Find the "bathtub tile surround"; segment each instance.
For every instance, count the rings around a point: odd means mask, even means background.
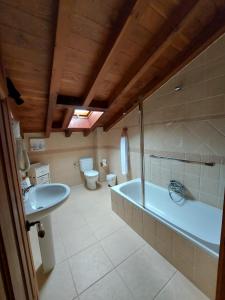
[[[35,266],[37,271],[41,300],[47,300],[51,299],[58,300],[94,300],[102,299],[113,300],[138,300],[142,299],[155,300],[164,299],[168,300],[182,299],[186,298],[174,298],[171,293],[171,288],[178,282],[183,295],[189,300],[207,300],[208,298],[187,279],[183,276],[167,261],[150,246],[111,210],[110,190],[104,183],[102,188],[94,191],[88,191],[82,184],[71,188],[71,195],[67,202],[52,214],[56,257],[56,266],[51,273],[44,275],[41,271],[40,251],[37,242],[37,235],[35,230],[30,231],[32,250],[35,259]],[[71,247],[67,240],[68,224],[71,224],[69,232],[70,240],[75,240],[76,247]],[[106,227],[107,223],[111,224],[103,234],[99,234],[100,228]],[[78,239],[78,234],[83,237]]]
[[[179,268],[187,278],[194,278],[194,264],[196,263],[195,258],[195,249],[197,249],[194,245],[184,238],[177,234],[173,232],[172,233],[171,241],[172,247],[172,249],[171,260],[175,266],[180,266]],[[202,251],[199,252],[202,253]],[[215,280],[212,281],[215,282]]]
[[[218,259],[210,254],[207,253],[185,237],[170,228],[148,213],[142,210],[129,200],[123,197],[113,189],[111,191],[111,196],[112,210],[116,213],[132,228],[142,236],[144,240],[148,243],[170,263],[190,280],[211,299],[214,300],[216,287],[217,271]],[[137,216],[137,211],[139,212],[138,219]],[[115,188],[118,189],[119,185]]]
[[[145,162],[146,170],[150,170],[150,172],[146,172],[146,180],[150,181],[156,184],[164,187],[168,187],[168,184],[171,179],[177,179],[184,184],[192,198],[209,204],[222,209],[223,203],[223,198],[225,183],[225,179],[224,175],[225,165],[218,162],[214,167],[179,162],[175,162],[167,160],[162,159],[150,158],[148,153],[145,156]],[[161,154],[164,156],[173,157],[177,157],[176,153],[168,153],[162,152]],[[156,154],[160,155],[159,150]],[[209,161],[202,159],[202,161]]]

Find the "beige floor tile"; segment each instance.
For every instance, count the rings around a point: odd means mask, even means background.
[[[127,224],[115,214],[111,212],[108,213],[103,213],[105,214],[100,217],[99,216],[94,220],[89,221],[89,225],[94,232],[96,237],[100,240],[106,237],[112,233],[116,231]]]
[[[198,289],[185,277],[179,272],[177,271],[175,275],[173,277],[157,296],[154,300],[176,300],[180,299],[185,300],[208,300],[208,298]]]
[[[62,235],[66,234],[68,230],[75,230],[87,225],[87,223],[83,216],[81,214],[75,213],[72,211],[70,211],[66,212],[62,211],[60,216],[60,214],[57,215],[54,225],[53,223],[54,229],[55,230],[56,230]]]
[[[112,213],[111,211],[105,211],[104,209],[100,209],[96,208],[94,211],[90,211],[86,212],[83,214],[86,221],[86,222],[94,228],[96,228],[100,225],[99,224],[101,225],[101,222],[105,220],[109,214],[113,214]],[[116,214],[117,218],[119,218]]]
[[[108,258],[105,254],[101,246],[99,245],[95,245],[90,247],[86,250],[70,258],[69,261],[76,287],[79,294],[89,287],[91,285],[102,277],[111,270],[112,270],[113,266]]]
[[[112,271],[112,272],[108,274],[98,282],[92,286],[82,294],[80,296],[80,300],[132,300],[134,299],[131,294],[130,292],[116,272],[117,271]]]
[[[97,199],[91,206],[91,208],[87,209],[88,210],[82,212],[83,215],[85,219],[88,223],[93,222],[95,222],[96,219],[99,219],[99,217],[103,217],[106,214],[111,213],[111,208],[109,209],[107,209],[102,205],[97,202]]]
[[[127,226],[123,228],[114,233],[105,239],[101,241],[101,245],[102,245],[106,253],[116,267],[119,264],[129,256],[144,245],[146,244],[144,240],[140,237],[131,229]]]
[[[146,246],[131,256],[117,268],[118,271],[137,300],[139,299],[146,300],[154,299],[154,297],[173,275],[175,272],[175,268],[171,265],[155,251],[150,246]]]
[[[38,279],[40,294],[40,300],[70,300],[74,299],[77,295],[74,285],[71,272],[70,271],[68,263],[66,261],[57,265],[56,265],[52,272],[47,274],[42,274],[40,269],[38,275]]]
[[[70,257],[92,245],[97,242],[97,240],[93,232],[88,225],[83,226],[83,227],[76,230],[71,231],[68,227],[68,232],[63,235],[62,238],[65,249],[68,258],[69,257]]]

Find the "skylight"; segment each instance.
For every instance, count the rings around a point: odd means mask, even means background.
[[[79,109],[75,109],[74,112],[74,116],[77,116],[79,118],[88,118],[91,112],[88,110]]]
[[[74,111],[74,115],[71,120],[69,125],[68,128],[77,128],[88,129],[92,127],[97,121],[101,116],[104,113],[101,111],[93,111],[77,109],[75,110]]]

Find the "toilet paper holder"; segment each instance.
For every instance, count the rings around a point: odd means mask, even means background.
[[[107,161],[107,159],[102,159],[100,163],[100,166],[103,167],[103,168],[108,166]]]

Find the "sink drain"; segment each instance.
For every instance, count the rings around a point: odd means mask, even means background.
[[[37,207],[37,209],[41,209],[45,207],[42,206],[38,206],[40,207]]]

